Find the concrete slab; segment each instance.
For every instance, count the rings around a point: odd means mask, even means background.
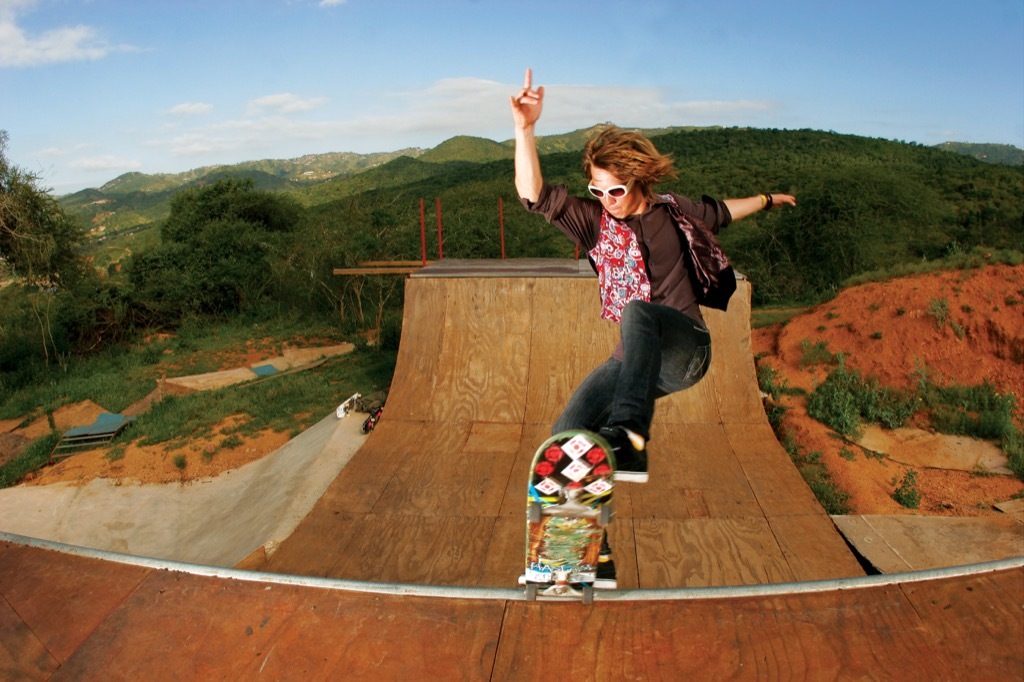
[[[364,441],[359,413],[339,420],[333,413],[270,455],[220,476],[182,485],[125,485],[106,479],[96,479],[85,485],[18,486],[0,491],[0,528],[6,532],[75,545],[142,556],[218,566],[233,566],[262,545],[270,550],[290,534]]]
[[[1008,467],[1008,457],[995,444],[963,436],[940,434],[912,428],[885,429],[875,425],[868,425],[857,444],[870,450],[886,454],[893,460],[909,466],[969,471],[984,471],[1001,474],[1013,474]]]
[[[166,385],[193,390],[207,390],[224,387],[260,378],[260,373],[253,371],[255,367],[271,366],[280,372],[299,369],[312,366],[322,359],[350,352],[355,348],[350,342],[331,346],[306,348],[288,348],[282,351],[282,356],[265,359],[250,366],[180,377],[167,378],[162,381]]]
[[[1020,523],[1024,523],[1024,499],[1016,499],[996,504],[995,503],[995,508],[1015,519]]]

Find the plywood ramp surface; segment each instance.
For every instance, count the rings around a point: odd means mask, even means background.
[[[523,563],[525,490],[529,461],[572,393],[587,374],[610,355],[618,339],[618,327],[600,319],[596,280],[585,261],[442,261],[407,279],[402,338],[392,387],[382,421],[294,534],[269,558],[262,570],[351,579],[494,587],[513,586]],[[789,460],[768,425],[759,396],[750,345],[750,284],[742,280],[727,312],[704,311],[714,341],[711,371],[697,387],[659,401],[650,443],[651,483],[617,486],[616,519],[609,528],[622,587],[656,588],[766,583],[859,576],[862,569]]]
[[[964,517],[938,517],[907,515],[853,515],[833,517],[834,522],[852,546],[881,573],[889,574],[981,563],[1013,557],[1024,557],[1024,527],[1019,520],[1008,516]]]
[[[970,575],[803,593],[785,592],[677,600],[599,601],[593,605],[526,602],[507,598],[450,598],[405,594],[378,594],[321,586],[285,584],[235,575],[219,577],[131,565],[0,541],[0,670],[4,679],[19,680],[386,680],[535,680],[557,669],[557,679],[628,680],[897,679],[920,680],[1021,680],[1024,674],[1024,567],[1019,566]]]

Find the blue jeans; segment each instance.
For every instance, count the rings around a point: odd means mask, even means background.
[[[633,301],[625,307],[620,325],[620,331],[623,348],[623,361],[612,357],[593,371],[576,390],[553,428],[553,434],[568,429],[583,429],[596,431],[605,426],[618,425],[649,438],[655,399],[694,386],[706,373],[711,361],[711,338],[707,329],[697,321],[670,307],[642,301]]]

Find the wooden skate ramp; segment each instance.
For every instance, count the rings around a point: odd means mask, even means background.
[[[399,583],[500,587],[514,586],[523,563],[525,489],[530,459],[580,380],[610,354],[617,340],[617,326],[599,319],[596,279],[586,261],[442,261],[407,279],[402,338],[392,389],[380,424],[300,525],[261,569],[272,572]],[[742,280],[727,312],[705,311],[714,341],[711,372],[696,387],[659,401],[649,447],[651,482],[644,485],[621,484],[616,490],[616,518],[609,530],[622,588],[667,588],[778,583],[863,575],[859,564],[774,437],[761,405],[750,347],[750,285]]]
[[[0,678],[24,680],[407,680],[534,680],[541,676],[596,680],[765,679],[899,679],[1022,680],[1024,672],[1024,560],[915,574],[865,576],[771,434],[757,397],[749,345],[749,285],[742,283],[728,314],[708,315],[716,343],[713,370],[699,388],[661,403],[655,425],[651,483],[617,487],[618,519],[610,526],[623,588],[676,587],[662,590],[624,589],[598,593],[595,604],[529,603],[514,585],[523,555],[525,467],[575,383],[611,350],[615,331],[596,322],[595,282],[571,264],[452,264],[408,281],[405,326],[394,389],[382,422],[298,529],[270,560],[269,573],[187,565],[74,548],[0,533]],[[366,577],[368,583],[314,576]]]

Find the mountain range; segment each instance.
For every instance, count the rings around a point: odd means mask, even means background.
[[[227,178],[250,178],[256,189],[290,192],[305,206],[317,205],[362,192],[423,180],[435,175],[442,165],[447,171],[459,167],[510,161],[514,153],[514,141],[501,142],[468,136],[455,136],[430,149],[412,148],[372,154],[337,152],[310,154],[295,159],[249,161],[235,164],[207,166],[180,173],[149,174],[130,172],[117,177],[98,188],[87,189],[60,197],[58,201],[71,214],[80,217],[97,237],[136,232],[153,226],[168,216],[172,196],[183,188],[209,184]],[[997,165],[1024,166],[1024,150],[1008,145],[947,142],[935,147]],[[538,138],[538,151],[542,156],[581,150],[596,127]],[[741,133],[747,129],[668,127],[641,131],[651,137],[696,131],[736,130]],[[786,131],[759,131],[765,133]]]

